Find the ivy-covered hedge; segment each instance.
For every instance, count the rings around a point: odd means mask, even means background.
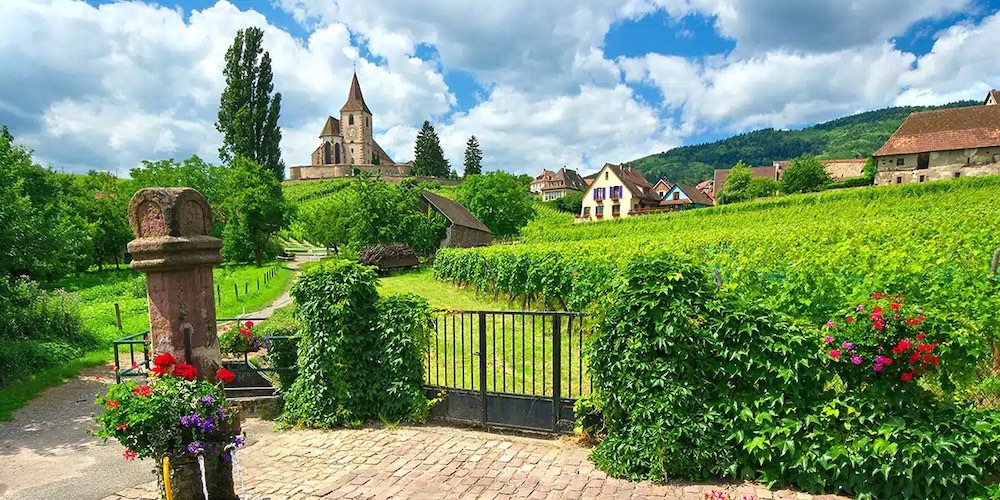
[[[819,355],[823,334],[814,328],[798,326],[783,315],[732,292],[719,292],[708,270],[674,255],[655,254],[629,262],[606,300],[599,306],[594,334],[586,348],[594,385],[593,399],[582,401],[577,408],[587,410],[586,425],[594,427],[594,412],[603,416],[603,439],[591,455],[597,466],[614,476],[651,480],[724,478],[749,479],[798,487],[811,492],[842,493],[872,498],[969,498],[986,494],[985,484],[1000,471],[1000,418],[998,414],[953,404],[913,384],[891,389],[875,384],[847,387],[836,378],[828,360]]]
[[[288,423],[314,427],[357,426],[366,421],[377,420],[396,422],[403,420],[423,421],[429,413],[429,404],[423,393],[421,363],[431,321],[430,305],[421,298],[411,295],[398,295],[380,299],[377,290],[377,277],[373,269],[348,261],[325,262],[304,274],[291,292],[297,304],[296,315],[300,323],[300,336],[296,378],[285,396],[283,420]]]

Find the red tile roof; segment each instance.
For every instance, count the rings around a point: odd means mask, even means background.
[[[757,178],[766,178],[774,180],[778,180],[780,176],[780,172],[783,167],[776,165],[771,166],[755,167],[750,167],[752,177]],[[720,193],[732,169],[716,169],[714,175],[713,189],[716,196]]]
[[[873,156],[880,156],[909,154],[1000,146],[1000,105],[983,105],[912,113],[882,147]]]
[[[659,202],[659,198],[652,191],[652,186],[646,178],[636,169],[622,165],[606,164],[605,167],[611,170],[622,182],[625,188],[629,190],[634,197],[642,198],[654,202]]]

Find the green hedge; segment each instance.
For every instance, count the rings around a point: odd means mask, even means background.
[[[902,387],[875,386],[843,387],[819,352],[822,334],[815,329],[798,326],[781,314],[734,292],[718,292],[708,270],[687,260],[661,253],[630,261],[598,310],[594,334],[586,347],[595,393],[579,404],[587,427],[595,429],[594,414],[602,416],[604,438],[591,454],[597,466],[615,477],[652,480],[725,478],[759,480],[769,483],[794,486],[815,493],[843,493],[869,498],[966,498],[986,495],[985,483],[1000,471],[1000,418],[998,414],[952,404],[912,384]]]
[[[377,420],[396,422],[402,420],[423,421],[429,415],[429,403],[422,390],[422,361],[432,317],[428,303],[414,295],[397,295],[380,299],[377,290],[377,276],[371,268],[347,261],[325,262],[304,273],[291,292],[296,302],[296,315],[300,323],[297,376],[285,396],[283,421],[312,427],[357,426],[366,421]]]

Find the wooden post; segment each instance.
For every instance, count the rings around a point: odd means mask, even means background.
[[[119,303],[115,302],[114,305],[117,329],[118,329],[120,333],[123,329]]]
[[[261,278],[257,277],[256,282],[257,289],[259,292],[260,288],[260,279]]]
[[[238,284],[234,282],[234,292],[237,299],[239,298],[238,289]]]

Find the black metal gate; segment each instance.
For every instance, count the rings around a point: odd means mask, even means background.
[[[429,396],[442,398],[432,412],[436,418],[485,426],[498,426],[554,432],[571,432],[573,427],[573,405],[577,398],[590,393],[590,378],[581,352],[584,340],[589,333],[588,316],[577,312],[465,311],[441,311],[436,314],[435,327],[425,358],[425,380]]]

